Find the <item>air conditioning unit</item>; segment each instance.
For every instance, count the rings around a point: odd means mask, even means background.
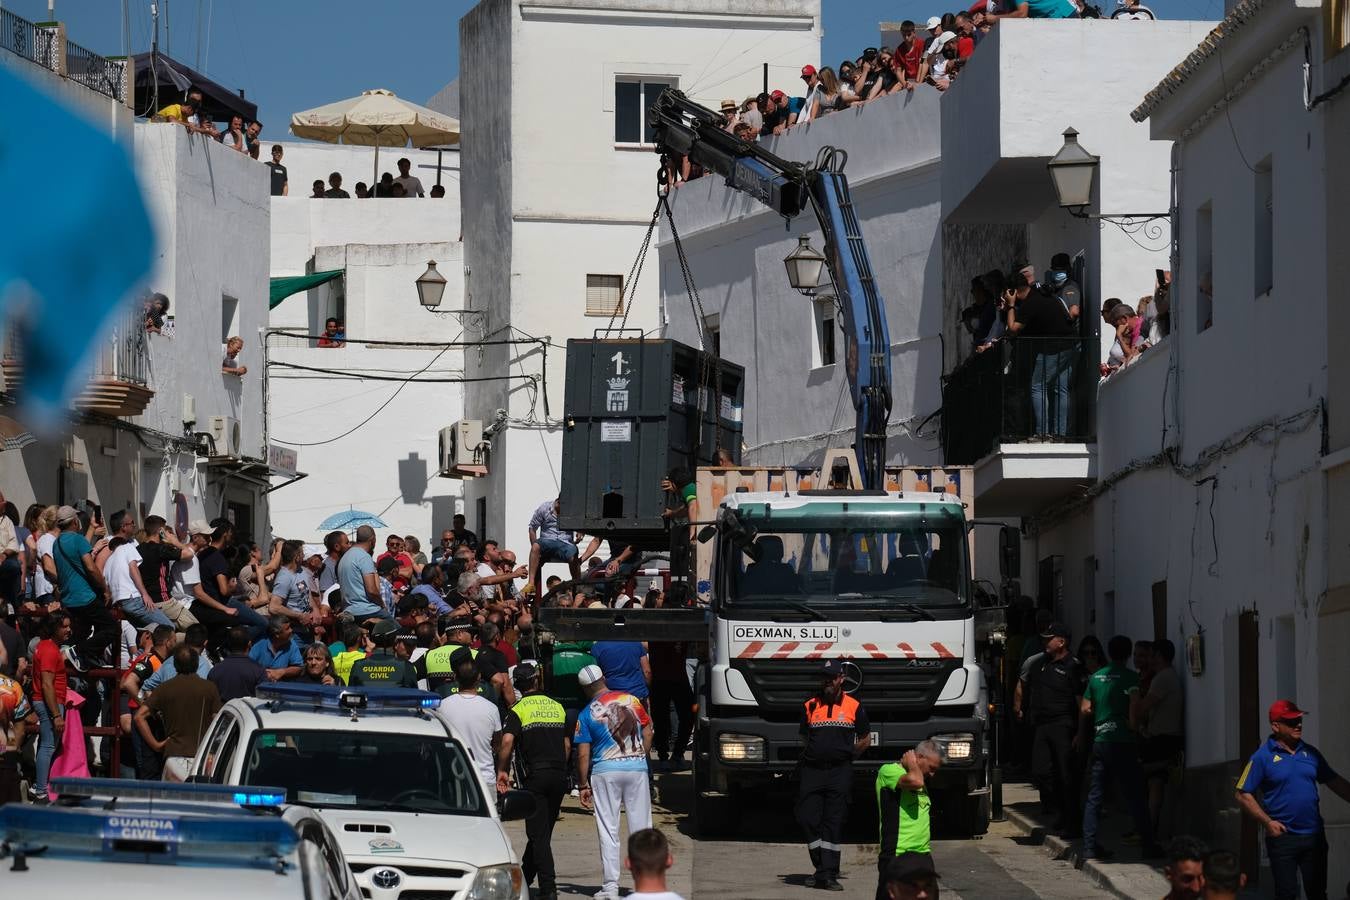
[[[241,426],[238,419],[228,416],[211,416],[209,421],[207,430],[213,443],[212,455],[237,457],[241,455]]]
[[[487,474],[487,445],[483,440],[482,420],[460,420],[449,426],[441,429],[439,433],[439,474],[444,477],[464,478]]]

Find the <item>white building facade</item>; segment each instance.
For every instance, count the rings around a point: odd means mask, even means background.
[[[345,190],[352,191],[356,180],[370,181],[375,152],[370,148],[291,142],[283,145],[291,186],[289,197],[272,197],[271,273],[274,278],[337,271],[338,277],[284,299],[271,311],[266,338],[269,442],[296,452],[297,469],[307,475],[271,498],[273,529],[277,535],[319,543],[323,537],[322,520],[350,507],[378,515],[398,534],[417,536],[428,554],[436,537],[462,509],[461,481],[440,476],[439,435],[462,416],[465,345],[482,337],[481,317],[431,313],[419,303],[416,281],[433,261],[447,282],[440,310],[463,309],[465,286],[456,152],[384,148],[380,155],[379,170],[397,172],[396,160],[406,156],[428,192],[440,172],[445,198],[309,199],[308,181],[341,171]],[[319,345],[328,317],[342,321],[347,338],[341,347]]]
[[[1101,388],[1103,489],[1092,503],[1099,556],[1107,556],[1117,595],[1132,598],[1125,622],[1140,633],[1165,606],[1165,634],[1193,652],[1187,680],[1187,812],[1226,845],[1241,845],[1245,870],[1255,872],[1265,856],[1259,827],[1233,809],[1230,790],[1235,776],[1268,733],[1266,710],[1276,698],[1289,698],[1310,712],[1304,734],[1339,772],[1350,768],[1345,649],[1350,630],[1344,532],[1344,407],[1329,379],[1347,323],[1334,312],[1343,302],[1344,258],[1333,237],[1345,202],[1334,181],[1350,124],[1341,82],[1350,70],[1350,34],[1321,3],[1257,0],[1233,5],[1224,21],[1152,91],[1134,113],[1158,139],[1176,141],[1175,249],[1171,338],[1120,380]],[[1350,879],[1350,808],[1324,793],[1333,893]]]
[[[56,28],[55,53],[44,64],[10,52],[0,53],[0,62],[35,83],[118,140],[130,150],[157,239],[155,264],[143,287],[169,297],[169,314],[160,333],[148,332],[140,305],[132,300],[114,316],[95,346],[88,385],[75,399],[68,436],[0,454],[0,480],[15,505],[93,502],[109,513],[125,509],[138,518],[160,514],[184,535],[189,518],[230,517],[242,534],[255,537],[266,534],[267,457],[262,428],[263,397],[257,335],[265,317],[268,256],[267,171],[257,162],[170,124],[134,123],[125,99],[127,86],[103,77],[121,64],[75,53],[83,68],[77,74],[66,59],[64,28]],[[3,366],[7,394],[22,390],[24,363],[15,340],[5,342]],[[225,341],[231,334],[245,337],[241,361],[250,371],[242,377],[221,372]]]
[[[651,334],[660,327],[656,252],[636,286],[627,281],[655,205],[658,161],[645,134],[644,109],[665,87],[676,87],[714,108],[722,98],[743,99],[762,90],[766,62],[771,84],[788,84],[803,62],[819,58],[820,8],[819,0],[547,0],[482,0],[460,23],[461,69],[459,100],[466,131],[462,155],[466,282],[470,307],[483,312],[488,340],[547,339],[547,343],[498,344],[464,363],[470,377],[513,375],[512,380],[469,383],[465,390],[465,416],[482,422],[491,434],[490,475],[465,484],[469,526],[523,550],[530,513],[558,493],[565,343],[606,326],[620,301],[629,327]]]

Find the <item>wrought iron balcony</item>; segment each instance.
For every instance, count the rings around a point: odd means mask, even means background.
[[[1033,441],[1044,443],[1095,443],[1096,423],[1095,415],[1099,352],[1097,338],[1056,338],[1018,337],[1000,340],[984,352],[974,354],[944,379],[941,439],[944,461],[949,464],[975,464],[1005,444]],[[1067,387],[1067,404],[1061,408]]]
[[[141,306],[137,304],[117,314],[105,336],[97,341],[91,377],[82,391],[74,398],[73,405],[83,411],[118,417],[141,415],[148,406],[155,392],[149,385],[150,367],[149,336],[145,330],[144,318]],[[22,349],[16,333],[12,330],[5,337],[0,368],[4,375],[6,392],[15,393],[21,389],[23,372]]]

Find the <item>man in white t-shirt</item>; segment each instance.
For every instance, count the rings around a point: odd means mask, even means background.
[[[455,675],[456,691],[441,701],[437,712],[464,741],[491,800],[496,798],[495,750],[502,730],[501,714],[496,704],[479,693],[480,678],[476,661],[471,651],[467,647],[452,653],[451,664]]]
[[[410,168],[411,164],[409,158],[401,158],[397,162],[400,175],[394,179],[394,183],[404,186],[405,197],[424,197],[424,192],[422,184],[418,178],[410,174]]]
[[[634,891],[627,895],[628,900],[684,900],[677,894],[667,889],[666,872],[674,863],[667,839],[661,831],[655,828],[646,828],[632,833],[628,839],[625,866],[631,873],[634,883]]]
[[[135,530],[135,521],[126,511],[120,510],[109,516],[109,527],[115,547],[104,562],[103,573],[113,603],[121,608],[124,617],[139,628],[151,624],[173,626],[167,616],[156,608],[143,582],[140,571],[142,559],[132,536]]]

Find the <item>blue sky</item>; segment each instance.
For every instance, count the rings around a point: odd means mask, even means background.
[[[280,138],[291,113],[382,86],[420,104],[455,77],[458,70],[458,18],[475,4],[469,0],[160,0],[161,48],[190,65],[200,62],[207,74],[229,88],[242,88],[258,106],[269,137]],[[879,41],[879,21],[920,20],[962,4],[939,4],[926,0],[824,0],[823,58],[833,63]],[[124,51],[120,0],[55,0],[56,18],[66,23],[70,39],[99,54],[114,56]],[[1162,18],[1221,18],[1223,0],[1154,0],[1152,7]],[[148,51],[151,37],[150,0],[128,0],[132,52]],[[47,0],[2,0],[4,7],[34,22],[47,19]],[[1114,0],[1096,0],[1108,13]],[[172,33],[165,35],[165,8]]]

